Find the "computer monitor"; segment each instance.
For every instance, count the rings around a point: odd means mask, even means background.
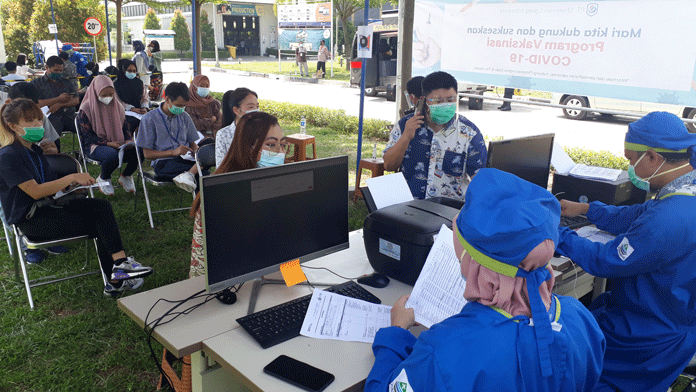
[[[201,177],[201,207],[208,293],[213,293],[234,285],[278,271],[280,264],[297,259],[302,263],[349,247],[348,230],[348,156],[343,156]]]
[[[523,179],[547,189],[554,138],[555,134],[547,134],[511,139],[493,141],[489,142],[488,153],[487,167],[494,168],[514,174]]]

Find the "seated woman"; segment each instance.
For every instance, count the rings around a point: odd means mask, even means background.
[[[94,62],[88,62],[85,66],[86,71],[88,75],[89,76],[84,79],[83,84],[84,86],[88,86],[91,84],[95,77],[101,74],[99,68],[99,64]]]
[[[123,105],[125,110],[134,112],[141,115],[147,112],[149,105],[148,95],[143,81],[137,78],[137,69],[135,63],[127,59],[121,59],[118,63],[118,76],[114,82],[114,86],[117,98]],[[138,129],[140,122],[138,118],[127,115],[126,118],[134,132]]]
[[[26,63],[27,59],[27,54],[19,53],[16,60],[17,65],[17,69],[16,74],[22,76],[28,79],[28,78],[33,77],[37,72],[29,67]]]
[[[110,66],[105,67],[104,72],[106,76],[109,76],[112,81],[116,79],[118,75],[118,68],[112,65]]]
[[[111,181],[111,176],[115,169],[119,167],[119,148],[133,139],[129,124],[126,120],[125,111],[121,103],[114,99],[115,92],[112,81],[106,75],[98,75],[90,85],[81,104],[77,119],[77,128],[83,144],[82,151],[89,157],[101,162],[101,175],[96,179],[101,192],[106,195],[113,195],[114,191]],[[135,193],[135,187],[132,175],[138,167],[136,149],[132,146],[124,150],[123,161],[126,165],[118,180],[126,192]]]
[[[409,390],[418,391],[593,391],[601,372],[606,341],[592,314],[576,299],[552,294],[554,280],[549,261],[553,256],[558,236],[560,204],[550,192],[510,174],[494,169],[481,169],[473,179],[466,192],[466,204],[453,223],[455,253],[461,263],[461,273],[466,280],[464,297],[469,301],[460,312],[431,327],[417,338],[407,330],[415,324],[414,310],[404,306],[408,296],[400,297],[391,310],[391,327],[379,329],[373,344],[375,363],[366,381],[365,391]]]
[[[225,158],[217,168],[214,174],[227,173],[261,167],[273,166],[283,164],[287,150],[287,146],[283,132],[279,125],[276,117],[264,112],[256,112],[245,115],[240,119],[238,134]],[[203,232],[200,208],[200,193],[196,198],[190,211],[190,215],[195,219],[192,246],[191,264],[189,276],[193,277],[205,274],[205,264],[202,245],[203,241]]]
[[[229,90],[223,95],[222,106],[222,128],[217,132],[215,140],[216,145],[215,150],[216,166],[220,166],[230,147],[234,138],[235,131],[239,119],[247,113],[255,112],[259,110],[258,95],[253,91],[247,88],[241,87],[234,90]]]
[[[106,200],[89,198],[70,200],[57,209],[52,206],[34,208],[34,202],[41,199],[53,197],[55,193],[73,184],[90,185],[96,181],[87,173],[74,173],[58,179],[40,149],[35,143],[43,136],[42,113],[38,106],[28,99],[17,99],[0,107],[0,168],[0,200],[8,224],[16,224],[29,239],[42,240],[70,237],[88,234],[96,238],[102,273],[107,283],[104,289],[105,295],[115,295],[126,290],[137,290],[143,283],[143,277],[152,273],[152,269],[139,264],[131,257],[126,256],[117,225],[110,203]],[[27,215],[33,209],[33,214]]]
[[[194,77],[189,87],[189,101],[185,109],[192,119],[198,131],[207,136],[214,136],[221,127],[221,103],[210,95],[210,82],[207,76],[199,74]]]

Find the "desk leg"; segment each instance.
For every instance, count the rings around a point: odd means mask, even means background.
[[[242,382],[234,377],[231,373],[227,371],[220,365],[216,363],[210,358],[206,356],[202,351],[191,354],[192,386],[192,392],[214,392],[219,391],[242,392],[250,392],[251,390],[245,386]]]

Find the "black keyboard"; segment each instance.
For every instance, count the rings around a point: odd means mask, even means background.
[[[560,226],[567,227],[571,229],[575,229],[592,224],[585,215],[579,215],[575,217],[570,217],[560,216]]]
[[[286,341],[299,335],[312,295],[310,294],[267,309],[256,312],[236,320],[264,349]],[[377,304],[381,304],[381,300],[353,281],[349,281],[326,289],[326,291],[366,301]]]

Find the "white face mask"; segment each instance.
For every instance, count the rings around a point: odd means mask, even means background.
[[[243,111],[246,115],[247,114],[255,112],[259,112],[259,109],[253,109],[245,112]]]
[[[104,104],[107,105],[113,100],[113,97],[100,97],[102,96],[98,97],[99,101]]]

